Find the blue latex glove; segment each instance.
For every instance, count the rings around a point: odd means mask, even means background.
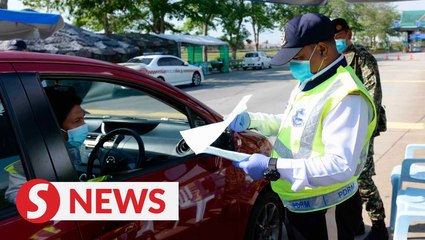
[[[229,128],[234,131],[239,132],[246,130],[249,126],[250,122],[250,118],[248,113],[247,112],[243,112],[239,114],[238,114],[233,121],[229,124]]]
[[[233,165],[242,169],[254,180],[256,180],[264,178],[264,173],[267,168],[268,168],[268,164],[271,157],[267,157],[261,154],[254,154],[249,157],[239,162],[233,162]]]

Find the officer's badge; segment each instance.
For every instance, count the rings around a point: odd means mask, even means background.
[[[338,32],[342,30],[342,26],[339,24],[337,24],[336,27],[336,32]]]
[[[285,44],[286,46],[287,40],[286,42],[286,37],[285,28],[283,28],[283,30],[281,34],[281,44],[282,42],[281,46],[282,48]]]
[[[292,118],[293,126],[296,127],[300,127],[304,125],[305,120],[306,116],[305,110],[306,109],[302,108],[296,111]]]

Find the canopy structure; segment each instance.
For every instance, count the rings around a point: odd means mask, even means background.
[[[60,29],[51,36],[45,39],[41,39],[25,40],[29,51],[34,52],[38,52],[69,55],[72,55],[97,59],[113,62],[122,62],[127,60],[128,56],[133,56],[139,54],[139,49],[133,45],[107,37],[104,35],[88,31],[70,24],[65,23],[64,27]],[[0,49],[6,49],[9,41],[4,41],[0,43]]]
[[[29,10],[21,11],[14,11],[10,10],[0,9],[0,40],[7,40],[20,38],[23,39],[44,39],[50,36],[65,25],[61,15],[55,14],[41,13]]]
[[[123,33],[119,34],[114,34],[110,37],[114,39],[119,41],[128,43],[138,48],[139,48],[138,55],[157,54],[167,54],[172,55],[179,56],[179,52],[178,45],[176,41],[159,37],[155,35],[148,34],[132,33]],[[129,56],[130,58],[135,56]]]
[[[188,61],[192,64],[196,65],[200,65],[203,67],[204,73],[208,73],[208,63],[203,62],[203,46],[214,46],[218,47],[220,55],[220,59],[214,62],[214,64],[218,65],[221,72],[229,72],[229,44],[226,42],[216,38],[209,36],[185,35],[173,35],[159,34],[155,36],[171,40],[177,42],[179,51],[179,56],[181,56],[180,50],[182,45],[187,48],[188,56]]]
[[[159,34],[156,36],[163,38],[175,41],[176,42],[181,43],[182,46],[198,45],[205,46],[226,46],[230,45],[228,43],[213,37],[209,36],[186,35],[173,35]]]

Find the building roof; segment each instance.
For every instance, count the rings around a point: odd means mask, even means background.
[[[166,39],[172,40],[181,43],[181,45],[185,46],[192,45],[215,46],[229,45],[228,43],[213,37],[209,36],[188,35],[175,35],[159,34],[155,36],[157,36]]]
[[[415,31],[419,29],[420,28],[425,28],[425,10],[417,10],[413,11],[403,11],[401,17],[401,18],[398,24],[400,26],[396,27],[400,31]],[[420,22],[420,26],[418,28],[417,22],[419,21]]]

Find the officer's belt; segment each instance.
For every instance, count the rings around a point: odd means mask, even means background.
[[[322,209],[326,209],[346,200],[352,196],[357,191],[358,187],[357,181],[353,181],[353,182],[341,188],[326,194],[312,197],[308,198],[293,200],[289,201],[281,199],[287,209],[293,212],[309,212]]]

